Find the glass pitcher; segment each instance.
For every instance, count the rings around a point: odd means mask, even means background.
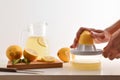
[[[45,22],[41,23],[31,24],[27,27],[27,30],[23,31],[25,32],[26,31],[27,33],[28,34],[24,44],[24,47],[27,48],[34,50],[38,53],[38,58],[40,58],[44,56],[48,56],[49,55],[49,51],[48,46],[46,39],[46,27],[47,23]]]

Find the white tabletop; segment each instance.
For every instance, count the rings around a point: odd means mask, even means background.
[[[62,68],[55,68],[41,69],[32,69],[26,70],[15,72],[0,72],[0,76],[13,76],[11,75],[16,76],[20,75],[25,76],[30,76],[28,75],[35,76],[40,76],[38,77],[43,76],[58,76],[62,75],[67,76],[77,76],[75,75],[80,76],[89,75],[94,76],[92,75],[98,76],[102,76],[107,75],[105,76],[111,75],[115,75],[113,76],[118,75],[119,77],[120,73],[120,59],[118,59],[111,61],[107,59],[102,59],[102,65],[101,70],[95,71],[82,71],[73,69],[69,63],[64,63]],[[2,64],[1,64],[1,67],[5,67],[5,63],[4,65]],[[29,72],[26,72],[27,71]]]
[[[4,72],[0,72],[0,75],[24,75],[22,74],[27,75],[120,75],[120,59],[118,59],[111,61],[107,59],[102,59],[101,63],[102,62],[101,70],[93,71],[86,71],[76,70],[70,67],[72,66],[68,63],[64,63],[62,68],[54,68],[40,69],[36,69],[22,70],[25,71],[32,71],[36,74],[21,73],[16,73]],[[6,67],[6,64],[2,63],[0,65],[2,67]]]

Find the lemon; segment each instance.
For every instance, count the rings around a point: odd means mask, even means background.
[[[11,61],[16,59],[20,59],[22,56],[22,48],[20,46],[16,45],[12,45],[8,47],[6,51],[6,55],[9,60]]]
[[[45,56],[41,58],[42,61],[47,62],[55,62],[56,60],[54,57],[50,56]]]
[[[88,31],[82,31],[84,32],[80,35],[79,44],[89,45],[93,44],[93,39],[90,32]]]
[[[35,50],[29,49],[28,48],[24,50],[23,53],[24,58],[28,59],[30,62],[36,60],[38,56],[38,54]]]
[[[64,47],[62,48],[58,51],[57,55],[60,59],[61,60],[64,62],[69,62],[70,60],[70,48]]]
[[[39,37],[37,40],[38,44],[44,47],[48,47],[47,46],[45,42],[45,39],[43,37]]]

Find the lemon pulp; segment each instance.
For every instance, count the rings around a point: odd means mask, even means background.
[[[66,47],[61,48],[58,52],[57,55],[60,59],[61,60],[64,62],[69,62],[70,58],[70,48]]]
[[[28,59],[30,61],[34,61],[36,58],[37,60],[38,54],[36,53],[37,52],[31,49],[25,49],[23,53],[24,58]]]
[[[48,62],[55,62],[56,59],[54,57],[50,56],[44,56],[42,59],[43,61]]]

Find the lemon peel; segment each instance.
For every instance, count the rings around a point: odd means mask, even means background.
[[[57,55],[60,59],[61,60],[64,62],[69,62],[70,60],[70,48],[64,47],[65,48],[61,48],[58,52]]]
[[[93,43],[93,39],[90,32],[88,31],[83,31],[81,35],[80,34],[79,44],[90,45],[94,44]]]
[[[30,62],[36,60],[38,56],[38,53],[34,50],[30,49],[26,48],[28,49],[24,49],[23,54],[24,58],[28,59]]]
[[[15,59],[20,59],[22,56],[22,48],[20,46],[16,45],[11,45],[7,48],[6,53],[6,55],[9,60],[11,61]]]

